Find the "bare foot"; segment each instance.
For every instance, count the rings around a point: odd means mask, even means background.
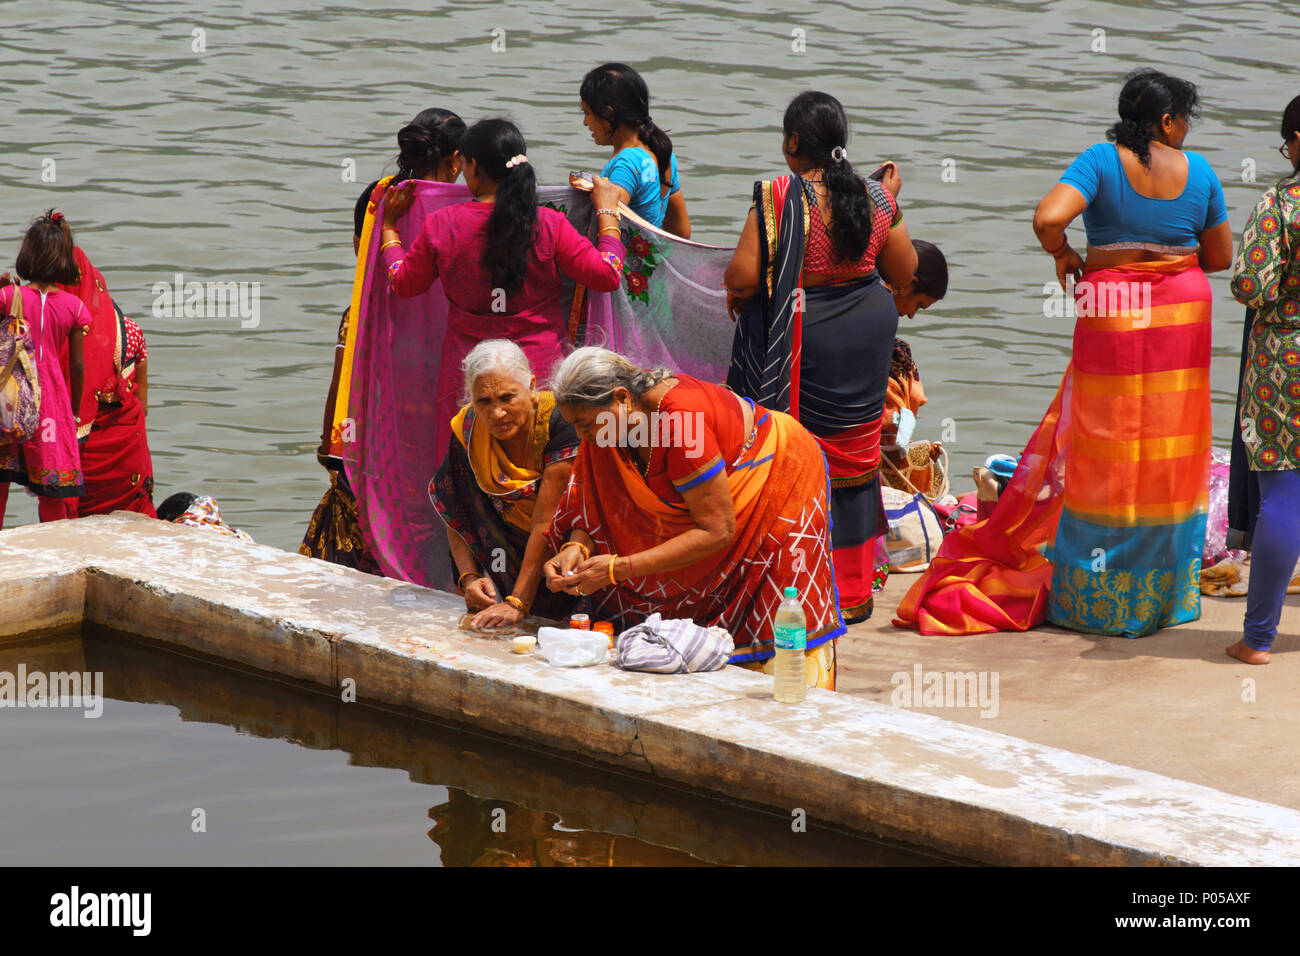
[[[1268,664],[1270,659],[1269,651],[1263,651],[1251,648],[1242,641],[1238,642],[1226,648],[1227,654],[1247,664],[1260,665]]]

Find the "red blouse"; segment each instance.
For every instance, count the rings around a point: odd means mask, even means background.
[[[725,387],[705,382],[683,374],[674,374],[678,382],[668,390],[658,408],[658,430],[652,425],[652,445],[645,475],[647,485],[662,500],[671,504],[684,505],[682,494],[720,473],[730,474],[739,463],[744,451],[754,443],[744,431],[744,415],[736,394]],[[770,427],[770,417],[762,407],[755,407],[755,437]]]
[[[845,276],[866,275],[875,270],[877,256],[887,241],[890,231],[902,218],[896,200],[886,189],[871,190],[874,198],[883,196],[888,204],[888,211],[881,208],[873,197],[873,215],[869,241],[863,255],[853,263],[837,258],[831,237],[818,208],[814,206],[810,211],[810,235],[804,258],[804,273],[825,276]]]

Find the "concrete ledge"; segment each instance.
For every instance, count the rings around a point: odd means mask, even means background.
[[[797,808],[830,823],[984,862],[1012,864],[1129,864],[1294,865],[1300,862],[1300,812],[922,714],[818,690],[793,708],[773,702],[769,678],[736,668],[705,675],[663,676],[627,673],[610,666],[569,670],[510,654],[508,644],[456,631],[461,599],[205,532],[121,514],[0,532],[0,637],[58,627],[84,619],[276,673],[338,688],[351,679],[360,698],[418,711],[791,812]]]

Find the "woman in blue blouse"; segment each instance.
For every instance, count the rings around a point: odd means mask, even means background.
[[[1232,265],[1232,242],[1220,180],[1203,157],[1183,148],[1190,121],[1198,114],[1199,96],[1192,83],[1146,68],[1130,74],[1118,98],[1119,119],[1103,142],[1084,150],[1038,205],[1033,227],[1063,287],[1068,274],[1076,278],[1077,319],[1068,398],[1063,399],[1064,503],[1050,556],[1053,564],[1048,621],[1078,630],[1134,637],[1199,617],[1199,572],[1205,533],[1211,435],[1209,384],[1211,297],[1207,274]],[[1086,259],[1072,248],[1064,230],[1081,214],[1087,239]]]
[[[649,117],[647,84],[634,69],[622,63],[606,63],[592,70],[584,77],[580,90],[584,121],[596,145],[613,146],[613,156],[600,173],[621,190],[623,202],[640,216],[666,231],[684,238],[690,238],[691,228],[670,139]]]
[[[1102,142],[1085,150],[1039,202],[1032,225],[1063,289],[1073,275],[1076,316],[1071,360],[1056,396],[991,516],[946,536],[934,562],[899,605],[898,620],[928,633],[959,634],[1028,629],[1045,621],[1087,633],[1137,637],[1200,617],[1199,577],[1206,529],[1211,441],[1210,367],[1212,295],[1206,274],[1230,266],[1233,246],[1220,182],[1204,158],[1182,148],[1200,99],[1194,84],[1153,70],[1130,73],[1117,102],[1119,118]],[[1065,230],[1081,215],[1086,233],[1086,258],[1073,249]]]

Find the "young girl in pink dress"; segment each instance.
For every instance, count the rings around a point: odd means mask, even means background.
[[[0,444],[0,528],[3,522],[10,482],[22,483],[39,497],[38,511],[41,522],[78,517],[78,498],[84,491],[77,437],[78,416],[84,374],[83,338],[92,318],[77,296],[57,288],[58,284],[75,284],[79,278],[71,232],[61,213],[50,211],[35,221],[27,231],[16,260],[16,273],[30,283],[26,286],[5,285],[0,291],[0,315],[7,316],[14,295],[21,295],[25,320],[31,333],[40,391],[39,410],[41,425],[36,435],[24,444]],[[60,358],[66,347],[69,359],[66,379]]]

